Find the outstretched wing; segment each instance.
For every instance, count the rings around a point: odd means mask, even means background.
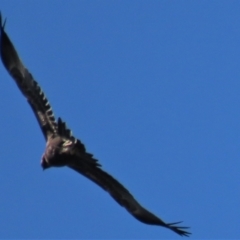
[[[113,198],[118,203],[123,207],[134,217],[138,220],[146,224],[163,226],[170,229],[180,235],[189,237],[190,233],[186,231],[187,227],[176,226],[179,222],[167,224],[159,218],[144,208],[140,205],[126,188],[120,183],[110,175],[101,169],[101,166],[92,154],[86,152],[85,146],[77,139],[73,137],[71,131],[67,127],[65,123],[59,117],[58,122],[58,134],[64,139],[68,140],[75,145],[73,152],[73,160],[69,161],[68,167],[76,171],[89,179],[95,183],[110,194]]]
[[[146,224],[157,225],[168,228],[178,234],[182,236],[189,236],[190,232],[185,231],[189,227],[184,227],[176,226],[179,222],[169,224],[165,222],[141,206],[126,188],[120,183],[110,175],[102,170],[99,166],[93,164],[89,164],[86,158],[86,161],[75,161],[75,163],[69,166],[69,167],[88,178],[110,194],[116,201],[118,203],[123,207],[134,217],[138,220]]]
[[[1,28],[0,35],[1,33],[0,40],[0,45],[1,49],[0,50],[2,62],[6,69],[13,78],[21,91],[26,98],[30,105],[37,119],[41,129],[46,140],[50,135],[57,133],[57,125],[50,105],[46,97],[36,81],[33,78],[30,72],[25,68],[18,55],[14,47],[4,29],[6,22],[2,23],[2,18],[0,13],[0,22]]]

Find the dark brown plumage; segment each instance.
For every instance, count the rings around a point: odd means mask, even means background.
[[[5,25],[3,22],[0,14],[1,33],[0,39],[1,55],[2,62],[6,69],[15,81],[18,87],[29,103],[37,119],[46,141],[46,149],[42,157],[41,166],[45,169],[52,167],[59,167],[66,166],[85,176],[106,191],[123,207],[125,207],[128,212],[141,222],[148,224],[162,226],[168,228],[182,236],[189,236],[190,233],[186,231],[187,227],[175,226],[181,222],[170,223],[166,223],[156,216],[141,206],[130,193],[126,188],[110,175],[102,170],[100,165],[93,155],[87,152],[84,145],[72,135],[71,131],[67,128],[65,123],[59,118],[57,122],[55,119],[51,107],[46,97],[36,81],[22,63],[14,47],[4,29]]]

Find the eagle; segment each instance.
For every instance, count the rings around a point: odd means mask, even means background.
[[[1,13],[0,14],[0,23],[1,27],[0,32],[0,53],[2,62],[7,71],[15,81],[18,87],[27,100],[37,120],[46,141],[46,148],[41,159],[41,165],[44,170],[53,167],[61,167],[65,166],[73,170],[89,179],[111,195],[111,196],[119,205],[123,207],[134,217],[142,223],[161,226],[169,229],[182,236],[189,236],[191,233],[187,231],[188,227],[177,226],[180,222],[167,223],[143,207],[123,185],[113,177],[102,169],[97,159],[94,158],[93,154],[87,152],[83,143],[78,139],[74,137],[71,131],[66,124],[61,118],[55,119],[52,109],[46,96],[37,82],[20,59],[17,52],[10,39],[5,31],[6,19],[3,23]]]

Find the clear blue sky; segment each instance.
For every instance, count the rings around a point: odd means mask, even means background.
[[[74,135],[83,141],[88,151],[94,154],[106,171],[110,173],[129,189],[139,202],[167,222],[183,220],[183,225],[191,227],[192,238],[240,238],[239,218],[240,177],[240,1],[166,1],[17,1],[1,0],[1,12],[7,19],[6,30],[16,47],[23,61],[39,83],[50,101],[56,117],[61,116],[73,131]],[[82,176],[67,168],[50,169],[43,172],[40,166],[40,160],[45,147],[45,142],[36,120],[27,102],[1,64],[0,69],[0,124],[1,128],[0,147],[0,238],[155,238],[181,238],[165,228],[145,225],[137,221],[122,208],[104,191]]]

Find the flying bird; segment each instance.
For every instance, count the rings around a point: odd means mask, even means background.
[[[95,159],[93,155],[87,152],[83,143],[78,139],[73,136],[71,131],[62,120],[61,118],[55,119],[52,109],[45,95],[40,87],[29,71],[25,67],[19,57],[10,39],[5,31],[6,20],[2,23],[2,17],[0,12],[0,23],[1,27],[0,34],[0,52],[2,63],[8,72],[15,81],[18,87],[27,100],[37,120],[46,141],[46,148],[41,159],[41,165],[43,169],[47,169],[51,167],[61,167],[66,166],[74,170],[92,181],[110,194],[115,201],[123,207],[134,217],[142,223],[153,225],[158,225],[169,229],[182,236],[189,236],[191,233],[187,231],[188,227],[183,227],[176,225],[182,222],[166,223],[155,215],[143,207],[139,203],[126,188],[113,177],[102,169],[97,159]]]

